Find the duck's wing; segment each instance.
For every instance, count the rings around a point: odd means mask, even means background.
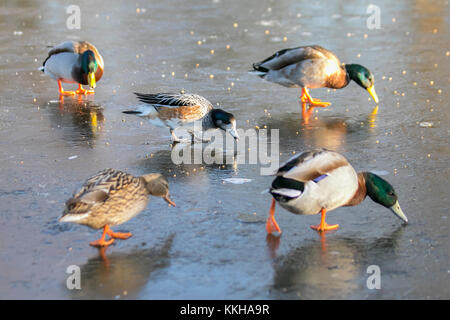
[[[169,93],[147,94],[135,93],[139,100],[144,103],[152,106],[159,113],[158,117],[163,120],[178,119],[189,121],[198,119],[202,117],[214,107],[212,105],[208,100],[201,96],[196,94],[183,94]],[[143,114],[149,113],[139,107],[138,111]]]
[[[331,60],[335,61],[338,65],[341,65],[341,63],[339,59],[333,52],[322,47],[317,45],[313,46],[312,47],[313,49],[319,52],[328,59]]]
[[[313,181],[317,182],[326,177],[328,173],[340,167],[349,165],[349,164],[345,157],[336,152],[323,149],[315,149],[317,150],[307,151],[295,156],[290,159],[279,168],[275,175],[304,182]]]
[[[46,63],[53,55],[54,55],[65,52],[70,53],[75,53],[74,48],[74,41],[65,41],[56,46],[53,47],[49,50],[47,58],[44,61],[42,65],[44,68]]]
[[[90,212],[92,208],[107,201],[110,197],[112,192],[116,192],[126,187],[130,183],[138,179],[131,175],[121,171],[113,169],[106,169],[101,171],[88,179],[81,188],[66,203],[66,208],[60,221],[72,221],[78,217],[84,216]],[[68,218],[64,219],[65,216],[69,216],[72,215],[72,218]]]
[[[134,93],[140,101],[144,103],[150,104],[156,107],[174,107],[174,108],[186,106],[196,106],[200,105],[204,106],[208,106],[212,108],[212,104],[208,100],[201,96],[196,94],[186,94],[168,93],[146,94],[138,93]]]
[[[313,45],[315,46],[305,46],[299,47],[280,50],[268,58],[260,62],[253,64],[253,68],[258,71],[279,70],[289,65],[298,63],[305,60],[312,59],[325,59],[335,55],[327,50],[319,46]]]
[[[73,41],[69,40],[63,42],[56,46],[52,47],[48,53],[48,56],[43,63],[43,67],[50,57],[57,54],[65,52],[77,54],[81,54],[88,50],[93,51],[97,61],[101,69],[105,68],[104,67],[104,62],[102,57],[94,45],[86,41]]]

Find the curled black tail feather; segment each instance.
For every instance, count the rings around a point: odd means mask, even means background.
[[[122,111],[122,113],[127,114],[140,114],[143,112],[133,110],[129,110],[127,111]]]

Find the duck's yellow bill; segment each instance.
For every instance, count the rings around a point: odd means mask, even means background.
[[[390,209],[395,215],[405,222],[408,222],[408,220],[406,216],[403,212],[397,200],[395,203]]]
[[[91,89],[94,89],[96,86],[96,82],[95,73],[91,72],[88,75],[88,83]]]
[[[367,90],[375,102],[376,103],[378,104],[379,100],[375,91],[374,86],[370,86],[372,87],[367,88]]]

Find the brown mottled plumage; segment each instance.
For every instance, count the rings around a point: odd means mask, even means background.
[[[141,212],[147,205],[149,195],[162,197],[171,205],[176,205],[169,199],[169,189],[167,180],[160,174],[155,173],[137,177],[119,170],[111,169],[105,169],[88,179],[81,188],[66,203],[66,207],[62,216],[59,220],[61,222],[72,222],[85,225],[95,229],[104,228],[104,233],[101,239],[95,242],[90,245],[101,246],[111,244],[104,241],[105,234],[109,235],[113,238],[128,238],[131,234],[124,234],[111,232],[108,226],[113,226],[121,224],[129,220]]]

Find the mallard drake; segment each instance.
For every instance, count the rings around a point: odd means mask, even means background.
[[[409,222],[399,204],[397,195],[393,187],[385,180],[372,172],[364,172],[356,173],[354,169],[344,156],[336,152],[323,149],[309,150],[293,157],[280,167],[275,174],[276,176],[269,191],[273,197],[266,228],[268,233],[281,231],[274,217],[275,205],[277,201],[285,209],[295,214],[310,215],[321,213],[321,224],[310,227],[318,231],[324,231],[337,229],[338,225],[329,225],[324,221],[327,212],[343,206],[354,206],[362,202],[367,195],[375,202],[390,209],[394,214],[405,222]]]
[[[280,84],[286,87],[302,87],[301,98],[304,116],[305,112],[306,102],[310,106],[308,113],[309,115],[314,107],[328,107],[331,103],[327,102],[323,102],[318,99],[313,99],[309,94],[308,89],[329,87],[328,88],[340,89],[345,87],[349,84],[350,80],[354,80],[357,84],[368,91],[376,103],[379,101],[374,88],[374,78],[372,73],[366,68],[358,64],[341,64],[337,56],[332,52],[318,45],[284,49],[277,52],[268,58],[260,62],[253,64],[253,69],[250,73],[255,74],[268,81]]]
[[[96,47],[90,43],[85,41],[65,41],[51,49],[40,70],[58,82],[59,91],[60,95],[89,94],[93,94],[96,86],[96,82],[100,80],[103,74],[104,66],[104,62]],[[78,89],[75,91],[64,91],[61,82],[70,83],[78,83]],[[83,89],[82,85],[88,85],[92,90],[87,90]]]
[[[126,114],[134,114],[147,119],[154,125],[169,127],[173,142],[185,142],[176,136],[174,130],[178,127],[189,125],[196,121],[201,120],[201,128],[204,132],[209,129],[221,129],[231,134],[237,141],[239,137],[236,128],[236,121],[234,115],[221,109],[215,109],[209,101],[200,95],[183,93],[184,94],[169,93],[147,94],[135,93],[140,101],[144,103],[135,110],[123,111]],[[193,141],[198,138],[195,134],[194,130],[188,130],[191,135]],[[201,138],[200,141],[207,141]]]
[[[115,238],[122,239],[127,239],[133,235],[130,233],[113,232],[109,226],[119,225],[129,220],[141,212],[147,205],[149,195],[162,197],[169,205],[176,206],[169,197],[169,191],[168,182],[161,174],[153,173],[137,177],[122,171],[111,169],[106,169],[90,177],[79,190],[74,193],[73,197],[66,202],[66,206],[62,216],[59,220],[61,222],[73,222],[79,224],[86,225],[94,229],[103,229],[102,237],[98,240],[91,242],[90,245],[100,247],[109,245],[113,243]],[[110,236],[111,240],[105,240],[106,235]]]

